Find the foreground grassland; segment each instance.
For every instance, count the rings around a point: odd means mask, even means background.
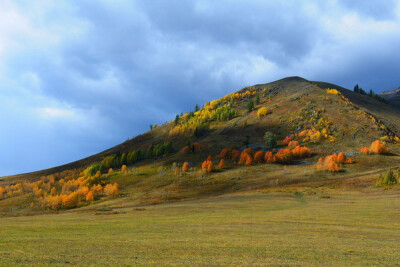
[[[0,218],[0,266],[21,265],[50,266],[65,265],[92,266],[130,266],[135,265],[152,266],[187,266],[250,265],[254,266],[277,265],[326,266],[363,266],[370,265],[391,266],[400,264],[400,253],[398,246],[400,239],[400,191],[397,187],[387,190],[369,188],[357,191],[338,190],[333,187],[303,187],[293,188],[288,187],[271,191],[261,191],[228,195],[182,202],[145,206],[140,209],[134,207],[114,208],[110,211],[106,210],[82,209],[58,214]],[[302,193],[293,193],[294,189]]]

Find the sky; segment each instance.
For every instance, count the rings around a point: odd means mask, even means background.
[[[307,79],[331,82],[351,89],[357,82],[365,90],[373,89],[376,93],[400,87],[400,0],[364,0],[288,1],[184,0],[95,0],[66,1],[62,0],[0,0],[0,122],[2,126],[0,133],[0,176],[34,171],[74,161],[109,148],[148,130],[151,123],[161,124],[174,118],[176,114],[193,109],[195,104],[203,104],[249,85],[269,82],[289,76],[300,76]]]

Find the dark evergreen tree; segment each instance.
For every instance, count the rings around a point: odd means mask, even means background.
[[[254,103],[252,99],[250,99],[249,102],[248,102],[246,107],[247,107],[248,112],[251,112],[254,108]]]

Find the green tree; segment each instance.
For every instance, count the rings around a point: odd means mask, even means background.
[[[196,112],[200,110],[200,108],[198,104],[196,104],[195,107],[194,111],[195,109],[195,113]]]
[[[255,103],[257,106],[260,102],[260,97],[258,93],[255,98]]]
[[[122,165],[126,165],[127,163],[127,155],[128,154],[124,153],[121,155],[120,162],[121,167]]]
[[[264,137],[263,137],[265,145],[267,148],[271,148],[276,146],[277,144],[277,140],[276,135],[272,133],[267,131],[266,133],[265,131]]]
[[[254,103],[252,99],[251,98],[247,104],[247,108],[248,112],[251,112],[254,108]]]
[[[176,115],[174,122],[175,126],[176,125],[180,122],[179,121],[180,116],[178,115]]]
[[[386,173],[383,179],[383,184],[388,185],[392,185],[397,183],[395,182],[397,182],[394,174],[392,170],[390,168]]]

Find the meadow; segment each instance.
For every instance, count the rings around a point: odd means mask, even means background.
[[[378,188],[368,188],[356,190],[346,190],[343,184],[338,187],[309,185],[237,193],[188,201],[138,207],[119,207],[117,202],[114,207],[102,208],[88,207],[55,214],[49,214],[30,216],[6,217],[0,218],[0,265],[51,266],[73,265],[80,266],[217,266],[223,265],[242,266],[286,265],[291,266],[391,266],[400,264],[400,252],[396,249],[400,239],[400,206],[399,189],[396,187],[386,190]]]

